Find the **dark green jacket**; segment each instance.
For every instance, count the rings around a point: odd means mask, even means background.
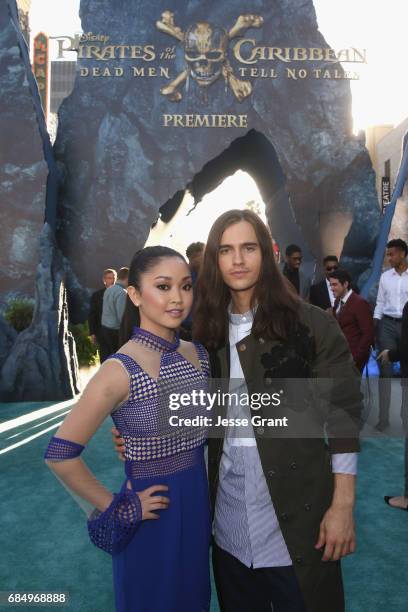
[[[323,436],[316,438],[269,438],[262,427],[254,428],[260,459],[281,529],[298,577],[308,612],[341,612],[344,608],[340,563],[321,561],[322,553],[314,548],[318,538],[320,522],[331,503],[333,492],[333,478],[330,455],[334,453],[356,452],[360,449],[358,439],[362,406],[360,388],[360,376],[355,366],[346,341],[335,319],[320,309],[304,302],[300,307],[300,323],[296,332],[284,343],[277,340],[257,339],[251,334],[236,344],[249,393],[274,388],[275,380],[288,378],[311,379],[336,379],[327,415],[327,429],[331,437],[326,444]],[[222,452],[223,439],[209,439],[209,482],[213,509],[217,492],[219,464]],[[229,345],[211,355],[213,378],[229,378]],[[251,413],[269,416],[266,408]],[[299,386],[304,385],[304,380],[299,380]],[[305,398],[299,396],[299,403]]]

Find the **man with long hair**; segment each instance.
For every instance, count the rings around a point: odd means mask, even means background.
[[[346,342],[334,318],[318,308],[303,302],[279,269],[274,256],[271,236],[268,229],[255,213],[249,211],[231,210],[220,216],[210,230],[198,282],[198,296],[193,318],[193,337],[204,344],[210,352],[213,378],[240,379],[253,391],[273,386],[275,380],[314,378],[347,380],[347,384],[336,385],[335,410],[328,412],[326,426],[328,446],[323,436],[312,438],[268,437],[264,427],[254,427],[252,438],[210,438],[209,443],[209,476],[210,492],[215,513],[214,528],[213,566],[220,605],[223,612],[273,611],[278,612],[343,612],[344,604],[340,559],[355,550],[353,512],[356,466],[361,407],[359,377]],[[242,413],[245,408],[238,404],[231,409]],[[268,410],[261,408],[257,413],[265,416]]]

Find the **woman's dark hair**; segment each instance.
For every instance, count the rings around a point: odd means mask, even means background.
[[[206,245],[203,262],[196,285],[196,301],[193,313],[193,337],[204,344],[209,349],[216,349],[226,343],[227,308],[231,298],[229,289],[224,282],[218,265],[219,247],[223,233],[228,227],[242,221],[250,223],[254,229],[261,249],[262,261],[260,276],[253,297],[252,307],[258,305],[252,331],[256,337],[262,337],[286,339],[295,326],[298,318],[298,308],[300,300],[291,284],[282,274],[274,256],[272,239],[267,227],[255,213],[249,210],[231,210],[221,215],[215,222],[210,231]]]
[[[141,286],[141,276],[158,263],[160,259],[171,257],[178,257],[187,264],[183,255],[173,249],[163,246],[150,246],[136,252],[129,267],[128,285],[133,286],[140,290]],[[121,346],[129,340],[132,334],[133,326],[140,326],[140,317],[139,310],[131,300],[127,295],[125,309],[122,319],[119,334],[119,345]]]

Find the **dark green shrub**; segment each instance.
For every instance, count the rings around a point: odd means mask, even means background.
[[[99,363],[97,348],[92,342],[89,337],[89,331],[88,322],[80,324],[70,325],[69,328],[75,339],[77,355],[79,366],[92,366]]]
[[[8,300],[4,314],[4,317],[9,324],[19,333],[30,326],[32,320],[34,308],[33,300],[26,298],[16,298]]]

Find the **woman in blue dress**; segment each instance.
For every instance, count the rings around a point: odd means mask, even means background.
[[[164,247],[147,247],[136,254],[130,266],[128,294],[121,334],[125,342],[119,351],[109,358],[90,381],[78,402],[53,437],[46,452],[46,462],[68,488],[88,504],[88,531],[93,544],[112,554],[116,609],[120,612],[203,612],[209,610],[210,600],[209,556],[210,522],[208,487],[204,457],[205,432],[202,428],[186,429],[170,425],[169,395],[204,387],[209,375],[208,357],[202,345],[178,340],[177,329],[188,314],[192,306],[191,274],[183,257],[174,250]],[[109,414],[126,443],[125,460],[126,478],[119,493],[113,495],[94,477],[79,456],[88,441]],[[193,416],[191,406],[185,406],[176,415]]]

